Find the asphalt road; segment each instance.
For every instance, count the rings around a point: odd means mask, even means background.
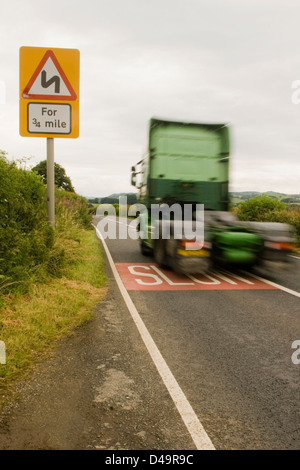
[[[132,299],[143,321],[211,440],[217,449],[300,449],[300,423],[299,390],[300,364],[294,364],[291,359],[293,352],[292,343],[300,338],[300,308],[299,297],[279,288],[269,289],[270,284],[258,283],[251,275],[255,274],[292,291],[300,293],[300,259],[291,258],[291,268],[286,272],[268,272],[240,273],[241,279],[252,280],[254,285],[243,283],[226,273],[225,281],[212,274],[211,278],[201,279],[208,284],[192,286],[193,279],[174,278],[172,273],[154,270],[155,263],[138,252],[138,242],[130,240],[105,240]],[[208,286],[214,285],[214,290],[206,290]],[[236,285],[227,281],[236,281]],[[158,279],[163,282],[157,285]],[[212,284],[218,280],[220,284]]]
[[[177,277],[171,272],[158,270],[153,259],[140,255],[138,241],[127,240],[106,240],[113,261],[134,306],[188,404],[216,449],[300,449],[299,381],[300,365],[292,362],[292,343],[300,338],[300,306],[299,301],[300,259],[292,258],[290,271],[270,273],[263,278],[272,281],[271,285],[248,274],[222,272],[212,273],[210,277],[187,278]],[[108,295],[97,307],[94,319],[79,329],[74,336],[61,342],[52,357],[41,363],[28,380],[19,385],[18,399],[0,415],[0,449],[95,449],[106,450],[173,449],[190,450],[197,448],[190,428],[184,424],[182,415],[154,363],[129,312],[108,263],[108,274],[110,282]],[[291,290],[281,290],[274,283]]]

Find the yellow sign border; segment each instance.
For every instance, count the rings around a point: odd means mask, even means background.
[[[20,117],[19,130],[21,136],[26,137],[73,138],[79,137],[79,102],[80,80],[80,53],[78,49],[71,49],[39,47],[32,47],[22,46],[20,49],[20,61],[19,106]],[[25,89],[38,67],[46,53],[51,50],[52,51],[64,73],[76,94],[76,100],[55,100],[35,99],[32,96],[24,99],[23,94]],[[36,133],[28,132],[28,126],[27,105],[31,102],[38,103],[59,104],[65,103],[71,105],[71,115],[72,128],[70,134],[40,133]]]

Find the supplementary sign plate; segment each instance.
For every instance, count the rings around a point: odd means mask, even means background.
[[[27,118],[28,118],[27,127],[28,132],[38,134],[58,134],[56,133],[65,134],[70,134],[71,130],[71,104],[53,103],[35,103],[28,103]]]

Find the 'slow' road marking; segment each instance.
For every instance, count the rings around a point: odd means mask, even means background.
[[[136,325],[146,347],[165,385],[184,423],[198,451],[199,450],[215,450],[215,448],[201,423],[195,413],[193,409],[165,361],[146,327],[131,299],[120,277],[106,243],[96,226],[95,229],[98,237],[102,243],[111,268],[121,293],[129,311]]]
[[[183,290],[256,290],[262,289],[265,290],[275,289],[277,288],[264,282],[256,279],[247,273],[247,275],[243,277],[237,274],[222,270],[208,272],[204,275],[185,275],[176,273],[170,270],[165,270],[152,263],[115,263],[116,268],[127,291],[140,290],[154,291]]]

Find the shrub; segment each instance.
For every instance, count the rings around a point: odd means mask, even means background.
[[[92,215],[86,199],[74,193],[56,189],[56,227],[55,232],[47,223],[46,188],[36,173],[17,166],[16,162],[8,162],[4,152],[0,151],[0,294],[17,288],[21,292],[26,292],[31,281],[35,279],[43,280],[48,276],[60,276],[67,261],[74,259],[77,250],[80,230],[91,228]]]
[[[241,203],[235,210],[236,214],[240,220],[247,221],[245,220],[254,221],[265,221],[286,223],[295,226],[297,236],[300,237],[300,208],[290,208],[284,203],[264,195],[265,196],[257,196]]]
[[[92,220],[92,212],[89,207],[88,200],[83,197],[71,192],[67,192],[57,189],[55,194],[56,202],[56,213],[59,218],[64,213],[69,212],[72,218],[83,228],[88,229],[92,228],[91,224]]]
[[[283,203],[266,195],[261,196],[256,196],[248,200],[241,202],[237,209],[237,215],[240,220],[259,221],[276,221],[280,212],[286,208],[286,204]]]
[[[0,155],[0,281],[0,287],[22,282],[23,288],[30,279],[32,270],[45,260],[54,240],[52,230],[47,224],[46,201],[46,191],[38,176],[31,172],[18,168],[15,162],[8,162],[3,151]]]
[[[300,237],[300,208],[286,208],[279,213],[276,221],[278,222],[287,223],[294,226],[295,227],[297,236]]]

